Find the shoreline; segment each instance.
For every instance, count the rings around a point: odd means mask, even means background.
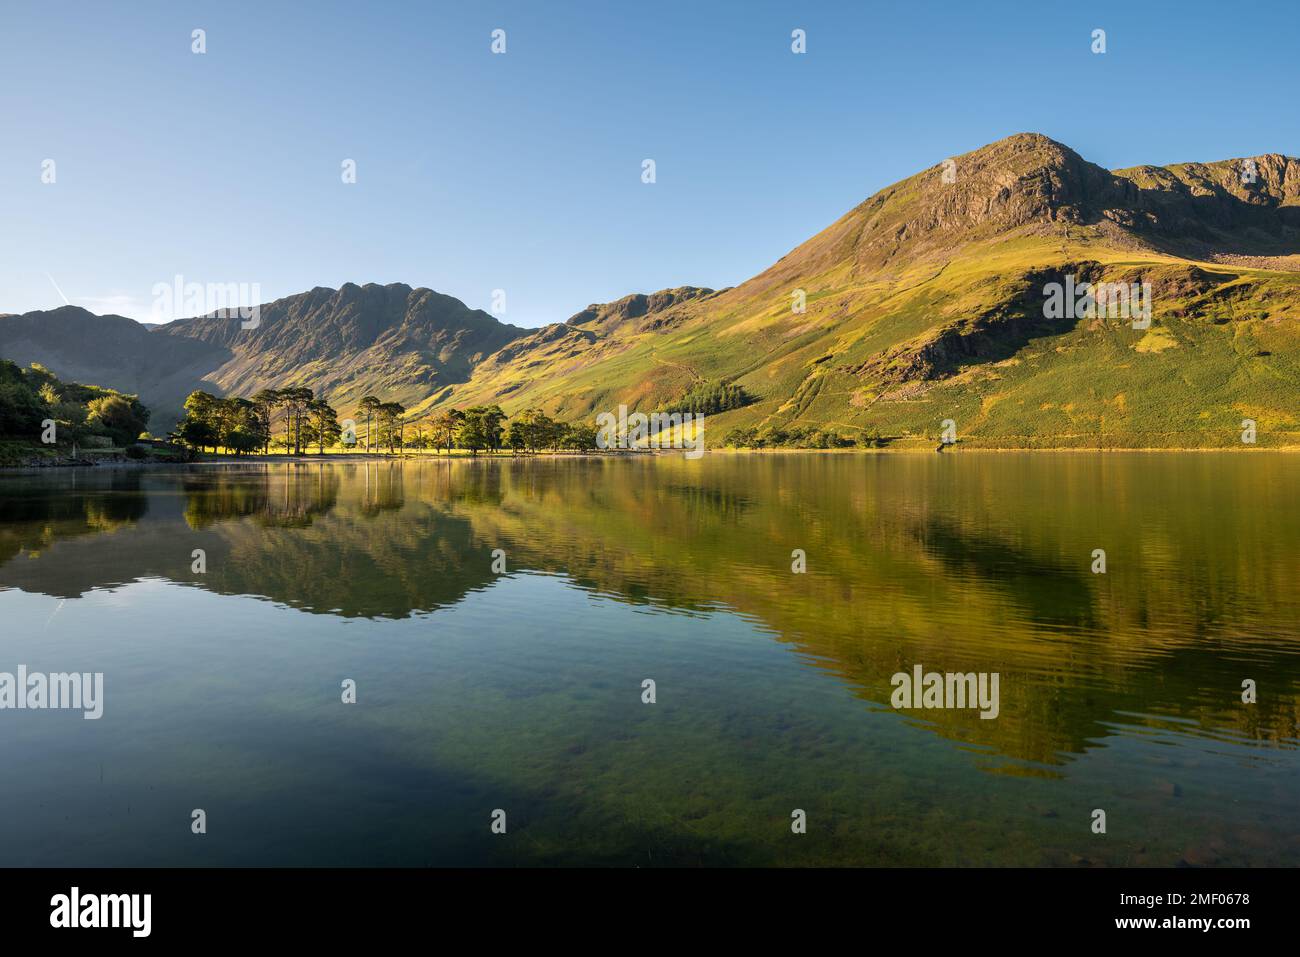
[[[0,474],[39,473],[54,470],[100,468],[123,469],[270,464],[354,463],[381,462],[517,461],[566,459],[668,457],[684,452],[676,448],[634,452],[626,450],[591,452],[547,452],[527,454],[491,453],[472,455],[466,453],[374,455],[362,453],[328,453],[324,455],[257,455],[208,458],[185,461],[158,459],[133,460],[122,457],[107,457],[101,461],[85,458],[44,463],[0,466]],[[989,454],[1093,454],[1111,453],[1214,454],[1300,453],[1300,444],[1271,447],[1071,447],[973,446],[949,448],[941,453],[929,447],[816,449],[782,448],[758,449],[731,448],[705,449],[706,454],[745,456],[803,455],[866,456]]]

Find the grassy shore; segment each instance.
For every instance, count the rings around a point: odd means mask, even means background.
[[[252,453],[246,454],[206,453],[193,458],[153,448],[142,458],[129,457],[123,448],[77,450],[75,456],[70,449],[6,440],[0,442],[0,471],[71,467],[265,463],[354,462],[546,459],[683,454],[677,449],[574,451],[519,453],[508,450],[474,453],[459,449],[448,451],[410,450],[398,452],[368,453],[337,449],[293,455],[282,453]],[[1230,453],[1275,452],[1300,452],[1300,440],[1286,444],[1218,446],[1154,447],[1117,445],[1103,446],[997,446],[960,442],[944,447],[943,454],[1049,453],[1224,452]],[[936,454],[938,444],[930,440],[901,440],[876,448],[817,449],[776,447],[759,449],[724,447],[705,448],[710,453],[743,456],[802,455],[867,455]]]

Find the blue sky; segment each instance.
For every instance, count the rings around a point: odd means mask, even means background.
[[[564,319],[589,303],[676,285],[731,286],[755,274],[881,187],[952,156],[1018,131],[1044,132],[1107,168],[1300,151],[1297,93],[1300,3],[1072,3],[658,2],[605,2],[243,3],[34,3],[6,0],[0,11],[0,313],[55,307],[67,298],[92,310],[148,318],[157,282],[258,283],[264,300],[342,282],[401,282],[432,287],[486,310],[495,288],[507,291],[505,320],[526,327]],[[1094,27],[1108,32],[1104,56],[1089,51]],[[794,28],[807,30],[807,54],[790,52]],[[490,33],[506,30],[507,54],[492,55]],[[207,53],[191,53],[191,31],[206,30]],[[341,183],[343,160],[357,161],[357,183]],[[641,163],[656,160],[657,183],[641,183]],[[40,182],[45,159],[55,160],[55,183]]]

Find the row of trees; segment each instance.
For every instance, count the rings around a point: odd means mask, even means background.
[[[359,418],[364,417],[366,424],[366,452],[381,449],[386,442],[391,453],[398,447],[405,447],[405,425],[403,418],[406,410],[400,403],[394,402],[383,403],[374,395],[367,395],[360,401],[356,414]],[[374,446],[372,450],[372,435],[374,440]]]
[[[320,455],[339,441],[343,431],[334,408],[314,396],[313,390],[303,387],[293,387],[280,390],[261,390],[250,399],[236,396],[219,397],[197,389],[187,397],[184,404],[185,414],[171,436],[197,450],[222,448],[238,456],[260,450],[268,454],[273,442],[286,451],[298,455],[315,445]],[[277,436],[273,425],[278,414],[283,431]]]
[[[355,427],[341,425],[336,410],[305,387],[278,390],[263,390],[248,399],[234,396],[222,398],[200,390],[189,394],[184,404],[185,414],[171,437],[199,451],[224,449],[238,456],[260,450],[267,453],[274,446],[296,456],[314,448],[321,455],[328,447],[363,448],[368,453],[401,449],[446,451],[495,452],[506,446],[516,452],[595,450],[597,433],[593,426],[564,424],[535,409],[523,411],[510,421],[499,405],[440,410],[425,419],[407,420],[405,408],[398,402],[384,402],[372,395],[363,396],[355,411]]]
[[[358,448],[360,428],[344,428],[335,409],[304,386],[261,391],[250,397],[219,397],[204,391],[193,391],[184,402],[185,413],[171,437],[196,450],[225,450],[238,456],[275,448],[298,456],[313,449],[321,455],[330,447]],[[561,422],[534,408],[508,418],[499,405],[442,409],[423,419],[408,422],[404,406],[369,395],[362,398],[355,412],[357,425],[364,421],[364,450],[369,453],[402,449],[483,452],[591,451],[597,448],[594,426]],[[0,436],[37,440],[46,421],[54,420],[60,442],[74,442],[98,435],[122,446],[133,443],[148,424],[149,410],[134,396],[98,387],[63,382],[37,363],[26,370],[7,360],[0,360]],[[853,438],[819,429],[770,427],[762,429],[734,428],[725,435],[724,445],[741,448],[812,448],[877,447],[886,443],[877,431],[866,431]],[[734,386],[705,387],[692,398],[690,411],[713,411],[715,405],[747,400]]]
[[[736,383],[722,382],[702,382],[692,386],[687,393],[666,409],[667,413],[682,412],[709,414],[717,414],[750,404],[753,400],[743,387]]]
[[[494,452],[502,448],[506,416],[499,406],[482,406],[461,410],[448,408],[439,411],[429,418],[409,423],[410,437],[406,435],[407,424],[400,417],[404,411],[398,403],[380,403],[372,395],[362,398],[357,414],[366,416],[368,447],[372,419],[377,426],[377,435],[380,445],[387,442],[391,452],[395,446],[420,450],[450,451],[454,448],[469,450],[474,454],[484,450]]]
[[[0,360],[0,436],[35,442],[40,440],[45,430],[44,423],[54,421],[56,441],[61,444],[99,437],[119,446],[133,444],[147,425],[150,413],[136,396],[101,387],[61,381],[45,367],[35,363],[25,370],[10,360]]]
[[[361,400],[357,414],[366,418],[368,437],[372,421],[377,424],[380,443],[388,442],[391,452],[393,444],[417,450],[430,449],[449,452],[453,449],[463,449],[477,455],[480,451],[496,452],[507,446],[514,452],[560,451],[565,450],[583,451],[596,449],[596,429],[591,426],[569,424],[553,419],[537,409],[525,410],[510,419],[498,405],[472,407],[462,410],[451,408],[440,410],[430,418],[409,423],[410,437],[404,434],[405,427],[401,419],[402,407],[395,403],[381,403],[371,395]]]
[[[539,410],[533,409],[519,413],[510,423],[504,439],[512,450],[534,452],[545,449],[553,450],[588,451],[597,448],[597,432],[594,426],[583,424],[569,424],[551,418]]]
[[[796,427],[788,429],[778,426],[770,426],[760,430],[753,428],[733,428],[724,437],[724,445],[735,448],[785,448],[828,449],[853,447],[874,448],[883,446],[887,441],[875,430],[864,431],[854,438],[823,430]]]

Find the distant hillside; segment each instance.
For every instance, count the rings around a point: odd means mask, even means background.
[[[158,328],[157,336],[201,341],[226,351],[230,358],[206,378],[225,393],[250,394],[260,388],[305,385],[343,405],[369,392],[406,404],[417,402],[442,385],[466,380],[477,363],[527,332],[443,294],[402,284],[359,286],[349,283],[337,290],[317,288],[306,293],[277,300],[262,307],[259,327],[244,331],[238,321],[209,317],[179,320]]]
[[[499,403],[510,413],[532,407],[573,422],[625,404],[643,411],[673,407],[688,394],[733,384],[747,397],[744,405],[710,417],[712,446],[730,429],[828,429],[847,436],[878,433],[904,445],[933,441],[944,419],[953,419],[959,440],[973,447],[1238,446],[1241,419],[1257,420],[1260,446],[1300,445],[1300,159],[1276,156],[1107,171],[1041,134],[1019,134],[934,166],[877,193],[742,285],[721,291],[687,286],[590,306],[563,322],[530,331],[506,325],[449,297],[401,285],[317,289],[262,306],[260,328],[242,331],[238,319],[187,318],[153,330],[119,317],[96,317],[76,308],[0,318],[0,357],[41,362],[62,376],[139,393],[162,425],[191,387],[250,394],[261,388],[307,385],[345,409],[367,391],[424,413],[441,407]],[[1153,317],[1145,330],[1118,318],[1051,317],[1044,311],[1044,286],[1072,281],[1149,284]]]
[[[66,378],[105,384],[136,393],[155,411],[155,427],[173,420],[186,394],[196,388],[249,395],[260,389],[305,384],[344,409],[368,392],[413,405],[443,385],[465,380],[475,364],[527,331],[503,323],[448,296],[403,285],[346,284],[338,290],[320,288],[262,305],[258,328],[243,330],[239,318],[197,317],[152,327],[120,316],[96,316],[76,306],[0,319],[0,355],[22,364],[39,362]]]
[[[954,419],[961,440],[987,446],[1193,446],[1238,444],[1241,419],[1258,420],[1261,446],[1300,442],[1300,160],[1273,155],[1254,158],[1254,182],[1245,182],[1242,160],[1108,172],[1042,135],[1020,134],[941,164],[881,191],[748,282],[716,294],[655,294],[663,308],[631,314],[619,303],[591,307],[567,323],[539,330],[478,366],[469,380],[435,396],[436,405],[500,401],[507,410],[533,406],[574,419],[625,403],[644,409],[669,405],[699,382],[734,381],[760,401],[712,418],[713,445],[731,428],[830,428],[848,434],[872,431],[917,442],[937,436],[943,419]],[[1153,307],[1151,328],[1137,331],[1120,319],[1047,319],[1042,288],[1069,276],[1094,282],[1150,282]],[[792,309],[800,289],[806,297],[805,312]],[[617,322],[597,321],[612,310]]]
[[[171,412],[178,409],[185,395],[202,381],[203,377],[229,359],[229,352],[199,341],[153,335],[148,326],[125,317],[113,315],[97,316],[79,307],[67,306],[56,309],[0,318],[0,356],[23,366],[38,362],[64,380],[96,384],[139,395],[153,413],[153,426],[165,428]]]

